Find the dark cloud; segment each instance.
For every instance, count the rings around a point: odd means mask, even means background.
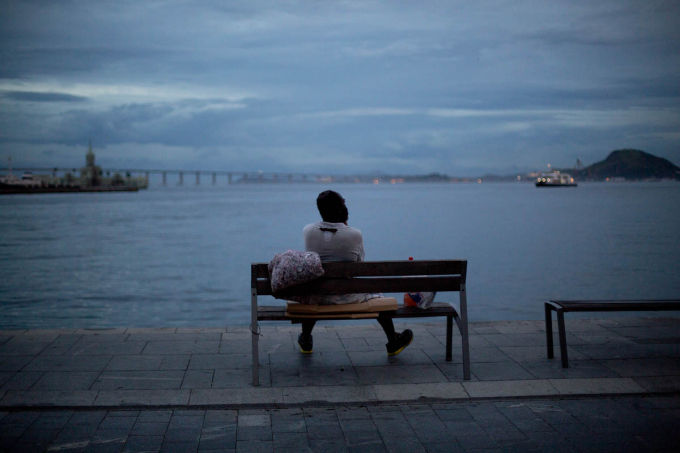
[[[25,102],[82,102],[87,100],[87,98],[82,96],[76,96],[64,93],[46,92],[15,91],[5,91],[1,95],[8,99]]]

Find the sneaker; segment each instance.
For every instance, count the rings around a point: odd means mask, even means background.
[[[386,344],[387,351],[389,356],[393,356],[397,355],[405,349],[411,342],[413,338],[413,332],[409,329],[407,329],[401,333],[397,334],[395,340]]]
[[[313,339],[312,335],[303,335],[301,332],[298,337],[298,343],[300,350],[303,354],[308,354],[312,353],[313,347]]]

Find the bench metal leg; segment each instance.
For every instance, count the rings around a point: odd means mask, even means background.
[[[254,288],[251,292],[251,334],[252,348],[251,352],[252,356],[252,386],[259,386],[259,327],[257,317],[257,294]]]
[[[447,316],[446,337],[446,361],[452,361],[452,331],[453,319],[452,315]]]
[[[556,310],[557,317],[558,323],[558,329],[560,345],[560,350],[562,366],[564,368],[568,368],[568,357],[567,350],[566,335],[564,319],[564,312],[561,310]]]
[[[465,285],[461,283],[460,292],[460,318],[461,322],[460,325],[462,344],[462,348],[463,370],[464,380],[470,380],[470,365],[469,342],[468,320],[467,313],[467,303]]]
[[[552,308],[548,303],[545,303],[545,322],[547,350],[547,357],[550,359],[554,358],[553,337],[552,322],[552,318],[551,314]]]

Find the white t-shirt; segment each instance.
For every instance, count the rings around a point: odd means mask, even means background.
[[[362,235],[360,230],[348,226],[343,223],[321,222],[305,226],[303,230],[305,249],[319,254],[322,262],[330,262],[347,261],[352,262],[364,260],[364,252]],[[360,303],[380,296],[380,294],[367,294],[362,293],[358,294],[327,295],[323,296],[311,296],[309,303],[320,305],[332,305],[352,303]]]
[[[320,222],[304,226],[303,233],[306,251],[313,251],[319,254],[322,262],[335,261],[363,261],[364,257],[364,252],[362,235],[360,230],[353,228],[342,223]]]

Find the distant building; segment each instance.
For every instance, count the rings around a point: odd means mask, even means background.
[[[90,142],[87,154],[86,155],[86,165],[80,169],[81,186],[90,187],[100,186],[102,182],[102,172],[101,167],[95,165],[95,156]]]

